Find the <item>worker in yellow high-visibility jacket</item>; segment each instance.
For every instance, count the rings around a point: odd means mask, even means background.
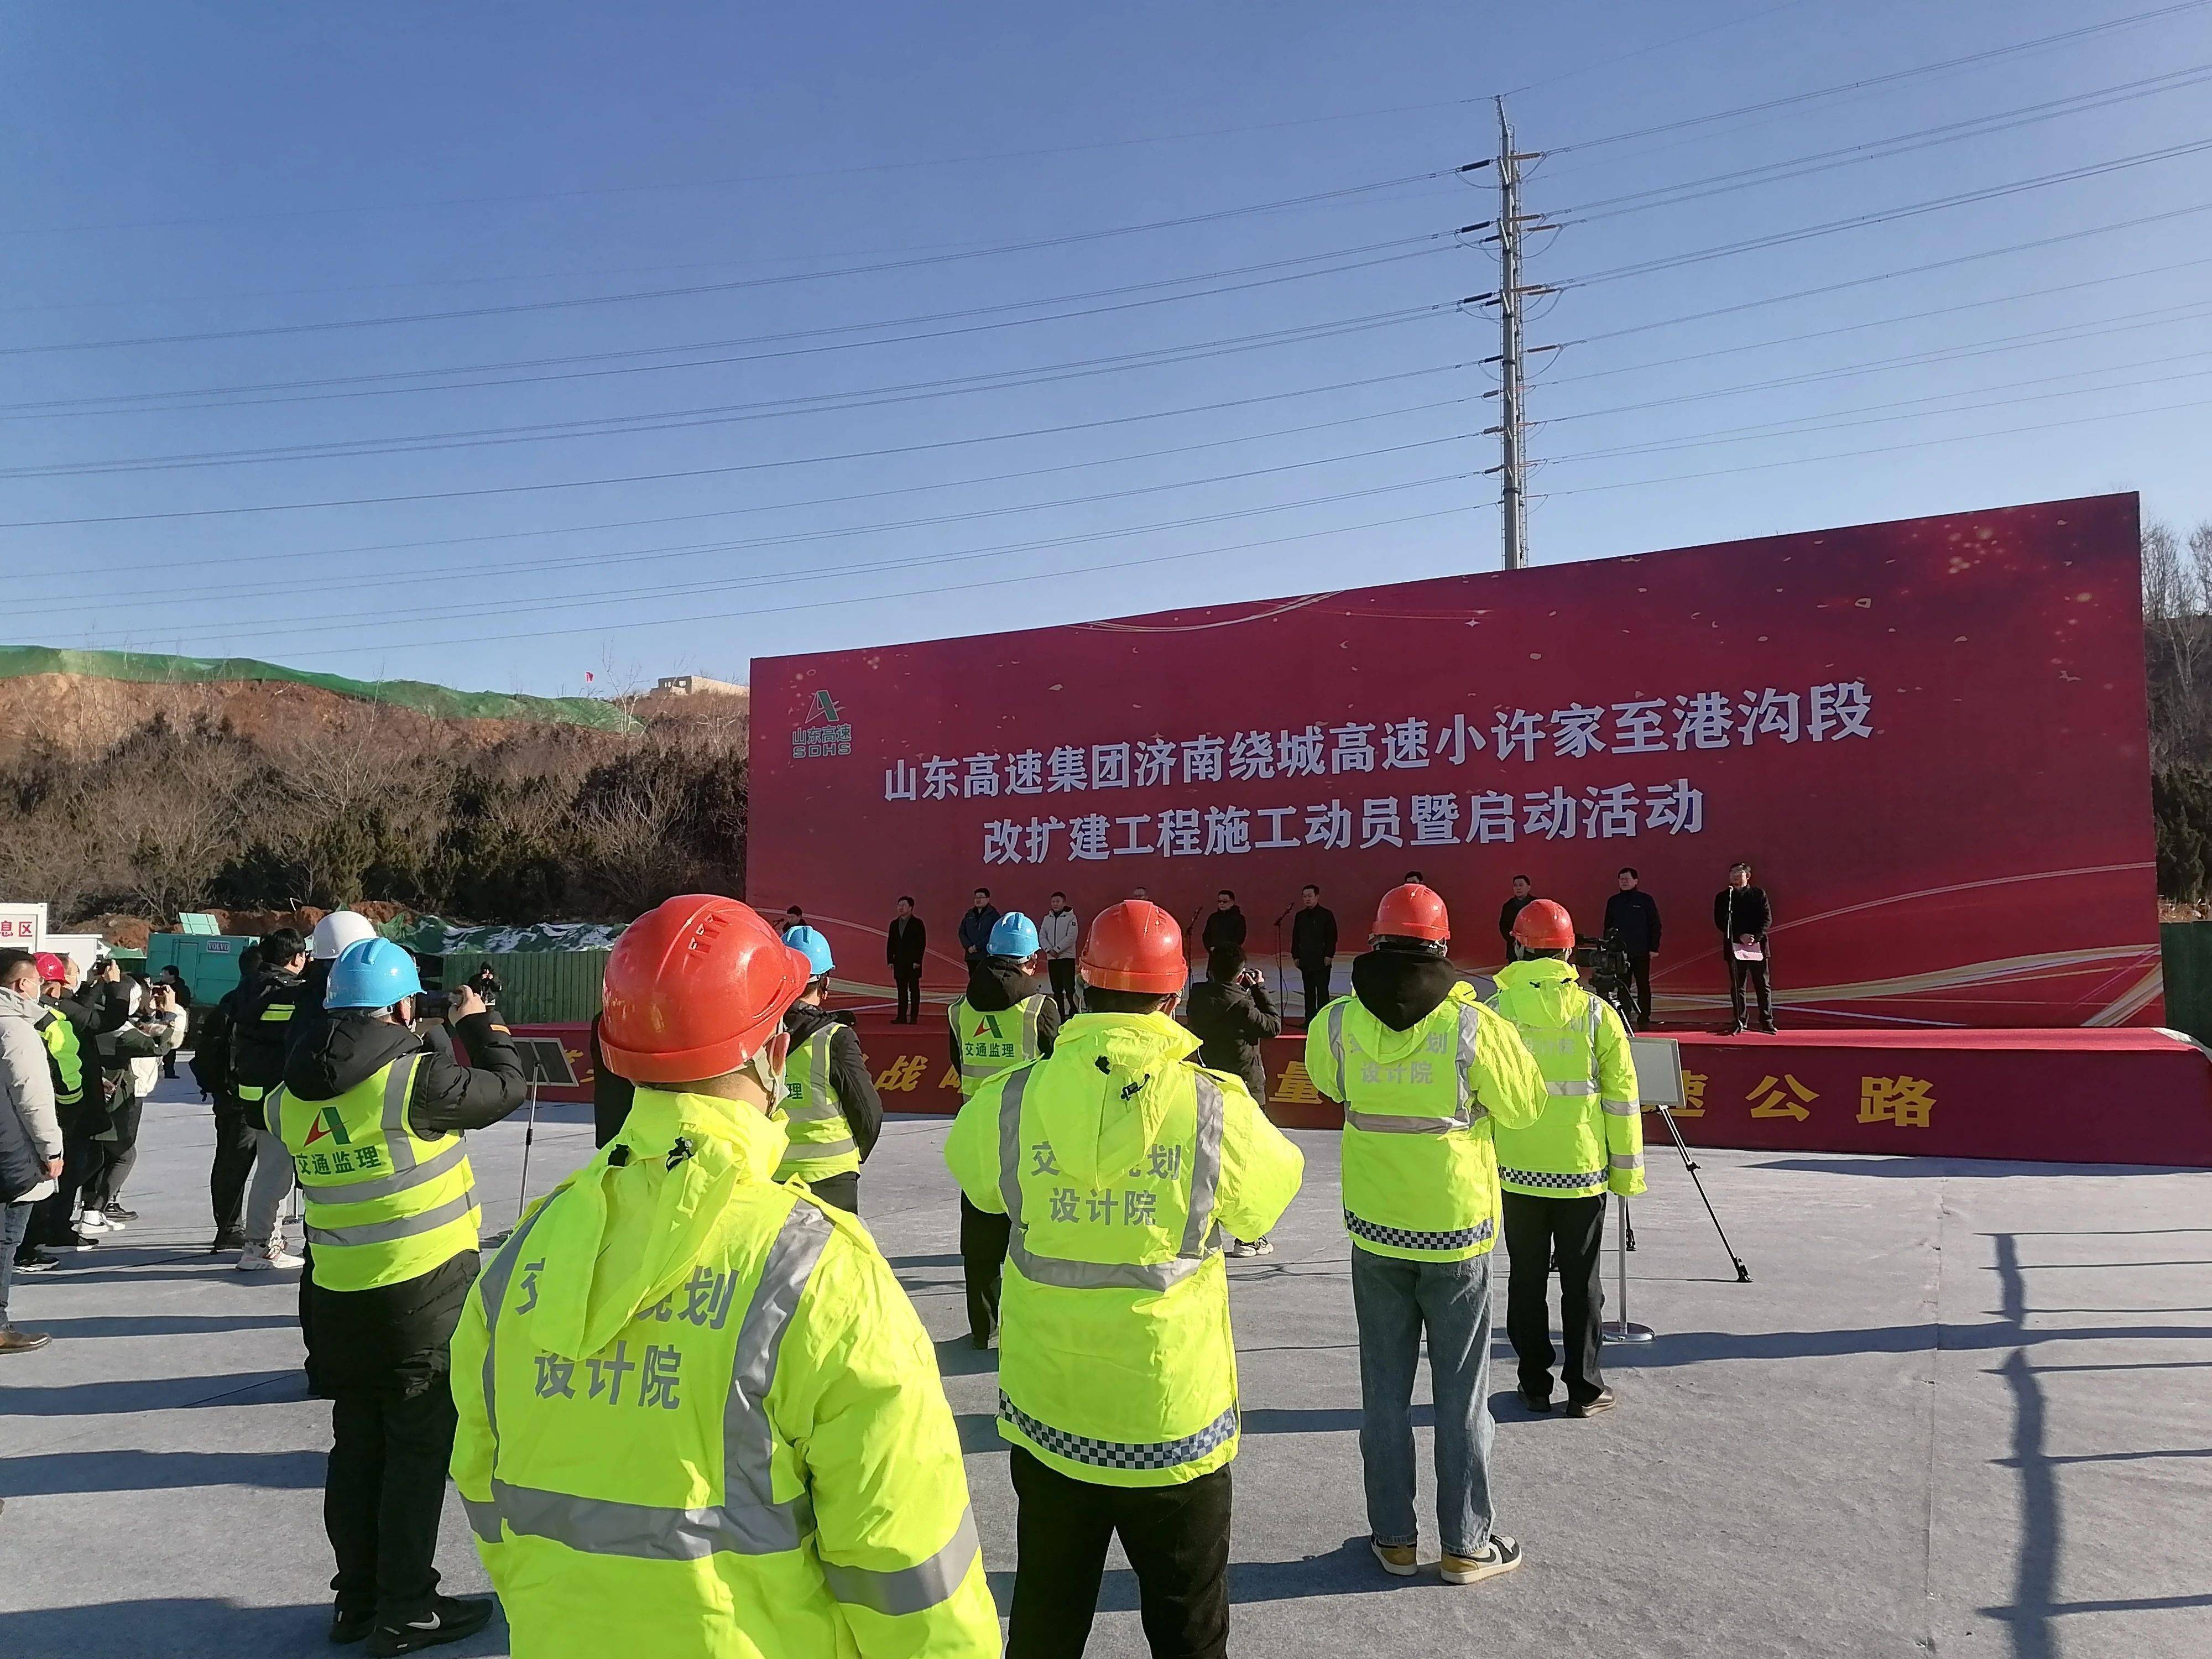
[[[973,1206],[1006,1216],[1011,1230],[1000,1345],[1000,1422],[1019,1502],[1018,1558],[1008,1646],[1016,1659],[1068,1659],[1085,1647],[1107,1548],[1117,1532],[1139,1583],[1145,1626],[1156,1655],[1210,1656],[1226,1651],[1231,1461],[1238,1450],[1239,1409],[1222,1238],[1265,1236],[1297,1192],[1304,1162],[1296,1147],[1267,1120],[1240,1078],[1195,1064],[1199,1039],[1169,1017],[1187,976],[1181,932],[1166,911],[1134,900],[1109,908],[1094,921],[1080,959],[1085,1011],[1062,1025],[1052,1054],[993,1078],[964,1104],[946,1141],[945,1160]]]
[[[507,1610],[515,1659],[681,1655],[720,1659],[988,1659],[1000,1651],[999,1627],[969,1506],[961,1450],[927,1335],[887,1264],[856,1218],[773,1175],[789,1152],[780,1097],[790,1036],[781,1022],[811,970],[764,920],[737,900],[698,895],[672,898],[627,929],[607,962],[600,1043],[606,1065],[636,1087],[619,1136],[530,1211],[486,1266],[455,1339],[454,1392],[462,1422],[452,1467],[484,1562]]]

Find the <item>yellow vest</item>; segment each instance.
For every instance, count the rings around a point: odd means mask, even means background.
[[[1534,1122],[1545,1103],[1541,1076],[1513,1028],[1464,983],[1455,983],[1442,1002],[1414,1026],[1401,1032],[1386,1026],[1353,997],[1340,998],[1326,1006],[1307,1036],[1307,1066],[1316,1089],[1346,1106],[1340,1163],[1344,1223],[1356,1246],[1376,1255],[1417,1261],[1460,1261],[1489,1252],[1496,1243],[1501,1206],[1492,1124]]]
[[[1186,1483],[1229,1463],[1238,1447],[1237,1382],[1220,1237],[1261,1237],[1297,1191],[1303,1158],[1263,1115],[1239,1079],[1188,1063],[1199,1040],[1163,1015],[1077,1015],[1062,1026],[1051,1057],[1002,1074],[964,1105],[946,1144],[945,1159],[972,1203],[1008,1215],[1011,1228],[1001,1315],[1000,1433],[1067,1477],[1096,1484],[1139,1486]]]
[[[861,1168],[861,1161],[830,1073],[830,1047],[840,1025],[830,1022],[791,1050],[786,1070],[787,1097],[782,1108],[789,1149],[774,1177],[779,1182],[798,1177],[815,1182]]]
[[[460,1135],[418,1136],[408,1121],[408,1103],[419,1054],[404,1055],[334,1098],[319,1103],[299,1100],[283,1086],[269,1091],[264,1109],[266,1126],[286,1143],[304,1192],[306,1231],[314,1283],[331,1291],[362,1291],[416,1278],[478,1245],[479,1213],[464,1142]]]
[[[486,1265],[453,1339],[453,1382],[459,1420],[452,1469],[480,1552],[510,1622],[514,1652],[539,1659],[683,1654],[708,1659],[852,1659],[857,1652],[997,1659],[999,1628],[969,1506],[961,1449],[925,1330],[864,1228],[800,1191],[768,1180],[786,1147],[781,1125],[739,1103],[639,1087],[623,1137],[532,1208]]]
[[[1039,1019],[1048,998],[1041,994],[1027,999],[1012,1009],[978,1011],[964,995],[949,1006],[948,1017],[961,1048],[959,1082],[963,1099],[971,1097],[983,1083],[1004,1072],[1040,1057]]]

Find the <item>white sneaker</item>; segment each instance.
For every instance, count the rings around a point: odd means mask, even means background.
[[[96,1234],[113,1231],[122,1231],[120,1224],[110,1221],[101,1210],[88,1209],[81,1213],[76,1221],[76,1231],[87,1234]]]
[[[251,1272],[296,1268],[304,1265],[302,1258],[289,1254],[282,1241],[272,1241],[266,1245],[247,1244],[240,1253],[236,1267],[240,1271]]]

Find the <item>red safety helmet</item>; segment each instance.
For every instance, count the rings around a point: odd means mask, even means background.
[[[42,982],[58,984],[65,981],[67,970],[63,958],[55,953],[41,952],[36,955],[34,960],[38,973]]]
[[[1565,908],[1553,900],[1534,899],[1520,910],[1511,928],[1515,939],[1525,948],[1532,950],[1571,950],[1577,943],[1572,917]]]
[[[1411,938],[1437,943],[1448,942],[1451,934],[1448,908],[1439,895],[1425,885],[1409,882],[1388,891],[1381,900],[1370,933],[1373,937]]]
[[[1094,918],[1080,956],[1079,970],[1084,981],[1097,988],[1164,995],[1182,991],[1188,975],[1182,936],[1176,921],[1166,911],[1144,900],[1127,900],[1111,906]]]
[[[672,898],[633,922],[617,943],[605,964],[600,1045],[605,1061],[613,1073],[647,1085],[712,1079],[739,1068],[779,1032],[785,1012],[805,988],[811,972],[804,957],[784,945],[775,929],[744,902],[715,895],[686,895]]]

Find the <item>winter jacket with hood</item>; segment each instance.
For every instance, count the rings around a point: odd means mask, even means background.
[[[904,1291],[860,1222],[774,1176],[789,1146],[782,1125],[742,1102],[639,1086],[622,1137],[526,1212],[512,1240],[491,1258],[453,1339],[458,1423],[451,1469],[521,1652],[801,1656],[981,1655],[999,1650],[998,1621],[973,1532],[961,1446],[927,1334]],[[691,1559],[576,1551],[495,1520],[506,1488],[673,1508],[811,1504],[804,1547],[701,1551]],[[584,1384],[610,1350],[630,1369],[664,1344],[676,1347],[680,1388],[663,1410],[592,1403]],[[799,1282],[784,1303],[780,1339],[752,1364],[750,1389],[732,1381],[762,1281],[772,1273]],[[943,1571],[921,1605],[869,1605],[865,1586],[878,1577],[916,1577],[933,1561]],[[731,1489],[725,1445],[757,1443],[763,1463],[754,1492]],[[568,1396],[538,1398],[543,1356],[574,1365]],[[495,1431],[483,1378],[499,1385]]]
[[[1026,972],[1022,960],[1006,957],[984,957],[971,963],[965,998],[976,1011],[986,1012],[1013,1008],[1033,996],[1045,1000],[1038,1018],[1038,1038],[1040,1056],[1052,1054],[1056,1033],[1061,1022],[1060,1011],[1047,981]],[[948,1026],[951,1064],[957,1073],[963,1059],[959,1033]]]
[[[368,1011],[343,1011],[331,1015],[286,1060],[282,1080],[289,1095],[306,1103],[335,1099],[404,1055],[420,1054],[409,1097],[408,1119],[417,1135],[431,1137],[481,1128],[509,1115],[527,1096],[524,1069],[510,1037],[486,1012],[470,1015],[454,1027],[474,1065],[459,1065],[446,1032],[434,1025],[423,1036]],[[443,1376],[447,1345],[478,1265],[477,1252],[466,1251],[416,1279],[364,1291],[338,1292],[311,1283],[305,1293],[313,1305],[307,1326],[309,1377],[319,1393],[394,1384],[415,1392]]]
[[[56,1188],[43,1166],[62,1156],[63,1141],[54,1096],[48,1051],[38,1028],[47,1012],[34,1000],[11,990],[0,989],[0,1203],[29,1202],[50,1196]]]
[[[1266,1099],[1267,1087],[1261,1045],[1263,1040],[1280,1034],[1282,1021],[1263,984],[1249,987],[1208,977],[1192,986],[1182,1020],[1201,1040],[1201,1061],[1208,1067],[1239,1076],[1257,1101]]]
[[[829,1054],[830,1080],[850,1129],[858,1155],[865,1163],[879,1137],[883,1121],[883,1108],[865,1055],[848,1018],[806,1003],[793,1003],[784,1020],[794,1048],[826,1026],[833,1027]]]
[[[1169,1263],[1186,1249],[1195,1153],[1199,1038],[1163,1014],[1085,1013],[1066,1021],[1051,1057],[992,1078],[963,1105],[946,1139],[945,1159],[971,1205],[994,1214],[1008,1211],[1002,1176],[1012,1176],[1024,1198],[1006,1273],[1000,1343],[1001,1434],[1069,1477],[1113,1485],[1162,1486],[1192,1480],[1226,1464],[1235,1455],[1236,1364],[1219,1236],[1261,1238],[1275,1225],[1299,1188],[1304,1159],[1232,1074],[1207,1071],[1223,1103],[1218,1169],[1200,1264],[1160,1290],[1118,1283],[1079,1286],[1035,1282],[1022,1269],[1033,1255],[1079,1262]],[[1091,1441],[1154,1444],[1190,1438],[1203,1450],[1184,1463],[1134,1468],[1072,1462],[1021,1427],[1025,1418]],[[1002,1170],[1000,1111],[1014,1079],[1022,1078],[1016,1170]]]
[[[1575,967],[1563,958],[1547,957],[1516,962],[1500,969],[1493,1007],[1515,1024],[1547,1080],[1549,1097],[1538,1121],[1524,1127],[1498,1127],[1494,1137],[1504,1189],[1547,1199],[1589,1197],[1604,1191],[1631,1198],[1645,1191],[1638,1090],[1629,1035],[1618,1012],[1581,987]]]
[[[229,1069],[232,1088],[264,1091],[285,1080],[290,1031],[303,1009],[303,976],[264,966],[233,1006]]]

